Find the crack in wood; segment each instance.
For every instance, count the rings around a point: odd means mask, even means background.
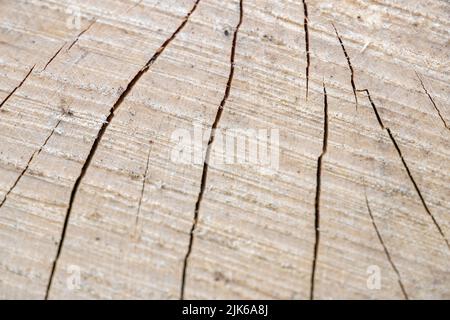
[[[35,151],[29,159],[26,165],[11,187],[9,189],[0,203],[0,208],[2,208],[8,197],[11,193],[16,187],[22,178],[26,173],[28,171],[29,167],[34,159],[41,153],[43,149],[51,138],[55,132],[62,120],[60,118],[58,121],[51,131],[51,132],[47,137],[44,142],[40,147],[39,149]]]
[[[397,279],[400,287],[405,299],[409,301],[409,298],[405,288],[402,282],[400,273],[395,264],[384,241],[378,228],[371,210],[366,192],[365,194],[365,199],[368,212],[371,219],[372,224],[374,228],[380,243],[382,246],[384,250],[386,256],[390,264],[397,276]]]
[[[423,82],[423,81],[417,72],[416,70],[415,72],[416,74],[424,91],[427,95],[435,110],[437,111],[438,115],[443,123],[447,130],[450,130],[450,128],[446,121],[441,113],[440,109],[437,106],[434,100],[431,95],[426,88]]]
[[[139,221],[142,203],[145,191],[145,187],[148,173],[150,161],[151,150],[152,150],[151,146],[150,145],[148,152],[147,158],[145,171],[142,183],[141,191],[139,200],[138,205],[138,207],[135,220],[135,232],[138,225]],[[150,144],[152,144],[151,141]]]
[[[376,116],[378,122],[381,128],[381,129],[385,129],[385,127],[381,117],[375,104],[372,99],[368,89],[359,89],[358,92],[365,92],[367,96],[373,110]]]
[[[89,167],[106,130],[113,119],[117,110],[136,84],[164,51],[169,44],[174,40],[177,35],[186,25],[190,17],[196,9],[200,0],[196,0],[196,1],[191,9],[184,18],[182,22],[169,38],[165,40],[161,47],[159,47],[150,59],[134,76],[128,84],[126,88],[119,97],[109,111],[108,117],[106,119],[103,123],[92,145],[88,155],[78,176],[75,182],[71,192],[69,204],[66,213],[60,239],[55,257],[52,264],[52,267],[45,295],[46,301],[49,297],[49,294],[51,290],[55,272],[64,243],[66,232],[74,201],[79,189],[81,183]]]
[[[349,56],[347,52],[341,37],[340,36],[334,24],[332,22],[332,25],[334,29],[339,42],[344,54],[348,64],[349,70],[350,68],[351,78],[351,84],[354,96],[355,97],[356,109],[358,108],[358,100],[356,92],[357,91],[354,79],[354,70]]]
[[[320,204],[322,172],[323,158],[327,151],[328,145],[328,125],[329,121],[328,114],[328,105],[327,94],[325,84],[323,84],[324,106],[324,127],[323,140],[322,151],[317,161],[316,182],[315,205],[315,235],[314,254],[312,264],[311,278],[310,291],[310,300],[314,300],[315,279],[317,262],[320,239]]]
[[[202,173],[200,189],[195,207],[193,223],[190,232],[190,236],[188,248],[184,259],[182,277],[181,282],[180,299],[184,300],[186,276],[189,258],[192,251],[194,236],[198,221],[198,216],[206,185],[208,170],[208,164],[212,147],[215,137],[215,131],[218,126],[226,103],[230,94],[234,74],[235,64],[235,56],[238,32],[243,21],[243,16],[244,12],[243,7],[243,0],[240,0],[239,7],[239,21],[235,29],[231,50],[230,59],[230,71],[225,91],[224,96],[219,106],[213,123],[211,129],[210,137],[208,143]]]
[[[382,129],[386,131],[390,139],[396,150],[406,172],[416,191],[425,210],[432,220],[440,235],[441,235],[447,246],[450,250],[450,244],[443,231],[436,219],[429,208],[423,196],[421,191],[412,174],[410,169],[405,160],[401,150],[394,136],[389,128],[384,126],[382,119],[379,114],[376,106],[371,97],[368,89],[356,90],[359,92],[365,92],[371,104],[373,110],[376,115],[379,124]]]
[[[307,5],[306,0],[303,0],[304,20],[305,41],[306,61],[307,59],[306,72],[306,100],[308,100],[309,86],[309,80],[310,60],[310,53],[309,49],[310,45],[309,40],[308,16],[308,9]]]
[[[154,140],[150,140],[149,143],[148,151],[147,156],[146,166],[142,183],[141,191],[139,200],[138,205],[138,207],[136,215],[134,232],[136,235],[137,231],[137,228],[139,223],[142,204],[143,199],[145,191],[146,183],[150,166],[150,157],[152,153],[154,144]],[[160,132],[161,128],[163,124],[162,120],[159,124],[157,132]]]
[[[412,174],[404,158],[400,148],[395,139],[390,129],[386,128],[387,131],[391,140],[394,145],[406,171],[421,201],[424,208],[432,220],[435,226],[445,242],[446,242],[448,249],[450,249],[450,244],[433,214],[431,212],[423,196],[421,191]]]
[[[49,60],[41,71],[41,72],[46,70],[48,66],[49,66],[62,50],[67,43],[65,41],[64,43]]]
[[[139,1],[129,8],[126,12],[128,12],[141,5],[144,0],[139,0]]]
[[[18,89],[22,87],[22,86],[31,74],[33,71],[36,65],[32,66],[26,75],[22,80],[7,96],[0,104],[0,108],[1,110],[5,103],[14,95],[14,94]]]
[[[88,31],[97,21],[97,20],[95,17],[92,22],[86,28],[80,32],[76,38],[70,45],[67,49],[67,52],[71,50],[74,45],[79,41],[80,37]]]

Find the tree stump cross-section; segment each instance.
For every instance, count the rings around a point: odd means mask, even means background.
[[[3,0],[0,4],[0,299],[450,299],[450,3],[438,0],[305,0],[301,1],[237,0],[89,0]]]

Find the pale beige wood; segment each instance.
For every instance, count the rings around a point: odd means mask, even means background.
[[[1,1],[0,38],[0,159],[0,298],[141,299],[227,299],[231,298],[316,299],[358,298],[393,299],[450,298],[450,160],[449,59],[450,5],[444,1],[354,1],[182,0],[11,1]],[[192,132],[198,122],[203,126],[205,148],[213,125],[220,129],[279,129],[279,169],[272,175],[264,165],[201,163],[179,164],[170,159],[177,142],[171,138],[176,129]],[[374,290],[367,283],[374,266],[381,272],[381,287]],[[69,24],[72,10],[78,8],[81,18],[78,30]],[[79,286],[71,287],[75,269],[80,271]],[[140,72],[152,56],[156,57],[144,72]],[[221,139],[216,136],[211,148],[217,147]],[[305,6],[308,12],[305,29]],[[325,86],[327,113],[325,117]]]

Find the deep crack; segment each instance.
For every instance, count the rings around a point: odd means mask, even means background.
[[[398,282],[402,292],[406,300],[409,300],[409,298],[405,288],[402,282],[400,273],[392,259],[388,249],[384,242],[384,241],[378,228],[371,210],[367,196],[367,194],[365,194],[366,205],[371,219],[372,224],[374,228],[380,243],[382,246],[384,250],[386,256],[393,269],[397,276]]]
[[[309,49],[310,47],[309,38],[308,17],[308,10],[306,0],[303,0],[304,18],[304,23],[305,41],[306,61],[307,61],[306,68],[306,100],[308,100],[309,86],[309,80],[310,60],[310,53]]]
[[[315,206],[315,238],[314,253],[312,265],[311,279],[310,292],[310,300],[314,300],[315,279],[317,262],[320,239],[320,204],[321,188],[322,172],[323,158],[327,151],[328,143],[328,107],[327,94],[325,84],[323,84],[324,104],[324,127],[323,140],[322,151],[317,161],[316,183]]]
[[[401,150],[394,136],[389,128],[384,126],[382,119],[378,111],[376,106],[371,97],[368,89],[364,89],[356,91],[360,92],[365,92],[370,102],[374,112],[377,118],[377,120],[382,129],[386,131],[390,139],[396,150],[406,172],[416,191],[425,210],[432,220],[440,235],[441,235],[447,246],[450,250],[450,244],[445,235],[442,229],[432,213],[431,212],[423,196],[421,191],[412,174],[404,158]]]
[[[171,42],[184,27],[193,13],[196,9],[200,0],[197,0],[182,22],[175,31],[162,45],[154,54],[146,64],[139,70],[128,84],[126,88],[119,97],[109,112],[107,119],[103,123],[97,135],[79,175],[75,182],[72,190],[68,207],[66,214],[56,255],[53,262],[45,297],[45,299],[48,299],[52,285],[55,272],[64,243],[67,226],[69,221],[74,201],[82,181],[86,173],[106,130],[113,119],[116,111],[120,106],[124,100],[132,90],[135,85],[140,79],[149,69]]]
[[[350,58],[347,52],[341,37],[340,36],[334,24],[332,22],[332,25],[335,31],[337,37],[342,49],[348,64],[349,70],[350,68],[351,78],[351,84],[354,96],[355,97],[356,109],[358,108],[358,100],[356,92],[356,87],[354,79],[354,70],[352,66]]]
[[[240,0],[239,11],[239,21],[235,29],[232,45],[230,59],[230,71],[228,80],[223,98],[218,108],[215,119],[212,125],[211,130],[210,137],[208,142],[202,174],[200,189],[194,212],[194,218],[190,233],[190,238],[187,252],[184,259],[181,284],[180,299],[184,300],[186,275],[188,265],[188,261],[191,253],[194,239],[194,235],[197,225],[199,212],[206,185],[208,170],[208,164],[212,147],[215,137],[215,131],[218,126],[226,103],[230,94],[234,74],[235,64],[235,58],[237,39],[238,33],[243,20],[243,0]]]

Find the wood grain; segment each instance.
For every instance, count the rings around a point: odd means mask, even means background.
[[[326,1],[212,0],[93,0],[89,1],[7,0],[0,2],[0,222],[0,299],[445,299],[450,298],[450,95],[450,6],[447,1],[365,0]],[[262,163],[219,163],[208,160],[221,143],[220,132],[234,129],[279,130],[279,165],[273,173]],[[194,132],[196,126],[203,131],[200,158],[185,164],[173,161],[174,132]],[[373,271],[380,273],[380,287],[372,287]]]

